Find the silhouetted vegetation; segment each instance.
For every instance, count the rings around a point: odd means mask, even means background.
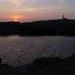
[[[0,35],[5,36],[9,35],[13,35],[28,36],[36,36],[51,35],[58,35],[71,36],[75,36],[75,20],[63,19],[57,19],[59,20],[54,20],[42,21],[28,22],[24,23],[14,22],[0,22]]]

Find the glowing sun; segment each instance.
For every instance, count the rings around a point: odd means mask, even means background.
[[[19,20],[18,19],[14,19],[14,22],[18,22]]]
[[[22,17],[18,15],[13,15],[15,16],[11,16],[11,19],[15,22],[16,22],[20,21]]]

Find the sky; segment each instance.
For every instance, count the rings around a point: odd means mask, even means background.
[[[36,20],[34,21],[39,20],[45,20],[49,19],[47,20],[52,19],[60,19],[62,16],[62,14],[66,15],[64,16],[70,19],[75,19],[75,0],[0,0],[0,21],[32,21]]]

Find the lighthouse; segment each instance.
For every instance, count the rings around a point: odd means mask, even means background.
[[[67,20],[67,17],[66,19],[63,13],[62,18],[63,20]]]
[[[62,19],[65,19],[64,14],[62,15]]]

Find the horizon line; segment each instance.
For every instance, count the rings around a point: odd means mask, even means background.
[[[75,20],[75,19],[62,18],[60,19],[51,19],[39,20],[27,21],[15,21],[17,22],[13,21],[8,20],[10,21],[0,21],[0,23],[8,23],[6,22],[12,23],[10,22],[15,23],[23,23],[34,22],[45,21],[58,20]]]

